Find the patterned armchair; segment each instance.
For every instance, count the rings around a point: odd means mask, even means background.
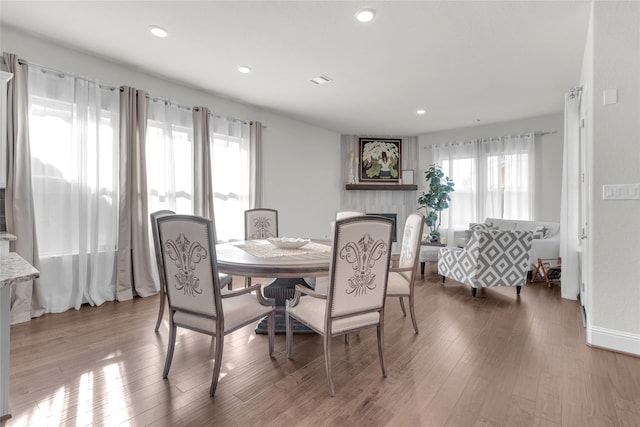
[[[443,276],[443,284],[446,277],[448,277],[471,286],[474,298],[478,287],[515,286],[519,296],[521,288],[527,281],[527,272],[529,268],[529,253],[532,243],[532,232],[521,230],[500,230],[490,229],[473,231],[467,244],[464,248],[445,247],[440,250],[440,258],[438,262],[438,273]]]

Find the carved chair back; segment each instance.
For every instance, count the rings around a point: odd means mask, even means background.
[[[245,210],[245,239],[249,240],[264,239],[271,237],[278,237],[278,211],[273,209],[261,208],[257,209]]]

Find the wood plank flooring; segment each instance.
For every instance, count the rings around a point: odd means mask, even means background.
[[[375,330],[364,330],[346,345],[341,337],[331,343],[336,397],[328,397],[321,338],[316,335],[295,335],[293,360],[287,360],[284,335],[276,335],[276,357],[269,359],[266,335],[256,335],[251,326],[225,337],[222,373],[214,399],[208,396],[213,364],[212,339],[200,334],[180,331],[169,379],[161,379],[168,337],[167,320],[158,333],[154,333],[159,297],[109,303],[42,317],[11,327],[10,406],[13,417],[0,426],[147,426],[258,426],[640,426],[640,358],[586,346],[578,302],[560,299],[560,286],[549,288],[540,283],[526,286],[518,299],[514,288],[480,290],[474,300],[468,287],[449,280],[443,287],[430,264],[426,275],[416,286],[416,304],[420,335],[415,335],[409,318],[403,318],[397,299],[388,300],[385,318],[385,355],[388,377],[382,378],[377,357]],[[234,286],[242,286],[244,280],[235,277]]]

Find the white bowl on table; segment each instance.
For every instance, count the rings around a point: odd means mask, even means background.
[[[279,248],[284,249],[295,249],[300,248],[309,243],[311,241],[308,239],[299,238],[281,237],[273,237],[267,239],[269,243]]]

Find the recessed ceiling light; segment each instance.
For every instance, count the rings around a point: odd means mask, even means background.
[[[376,13],[374,9],[367,8],[359,10],[356,14],[356,19],[360,22],[370,22],[375,17],[375,13]]]
[[[418,109],[416,112],[416,114],[421,115],[425,114],[426,112],[426,110],[424,109]]]
[[[149,30],[154,36],[161,38],[165,38],[168,34],[167,31],[162,28],[158,26],[151,26],[150,25]]]
[[[332,80],[328,77],[324,75],[320,75],[320,76],[310,79],[310,82],[320,85],[331,81]]]
[[[247,74],[251,72],[252,71],[250,67],[246,66],[239,66],[238,69],[239,72],[242,73]]]

